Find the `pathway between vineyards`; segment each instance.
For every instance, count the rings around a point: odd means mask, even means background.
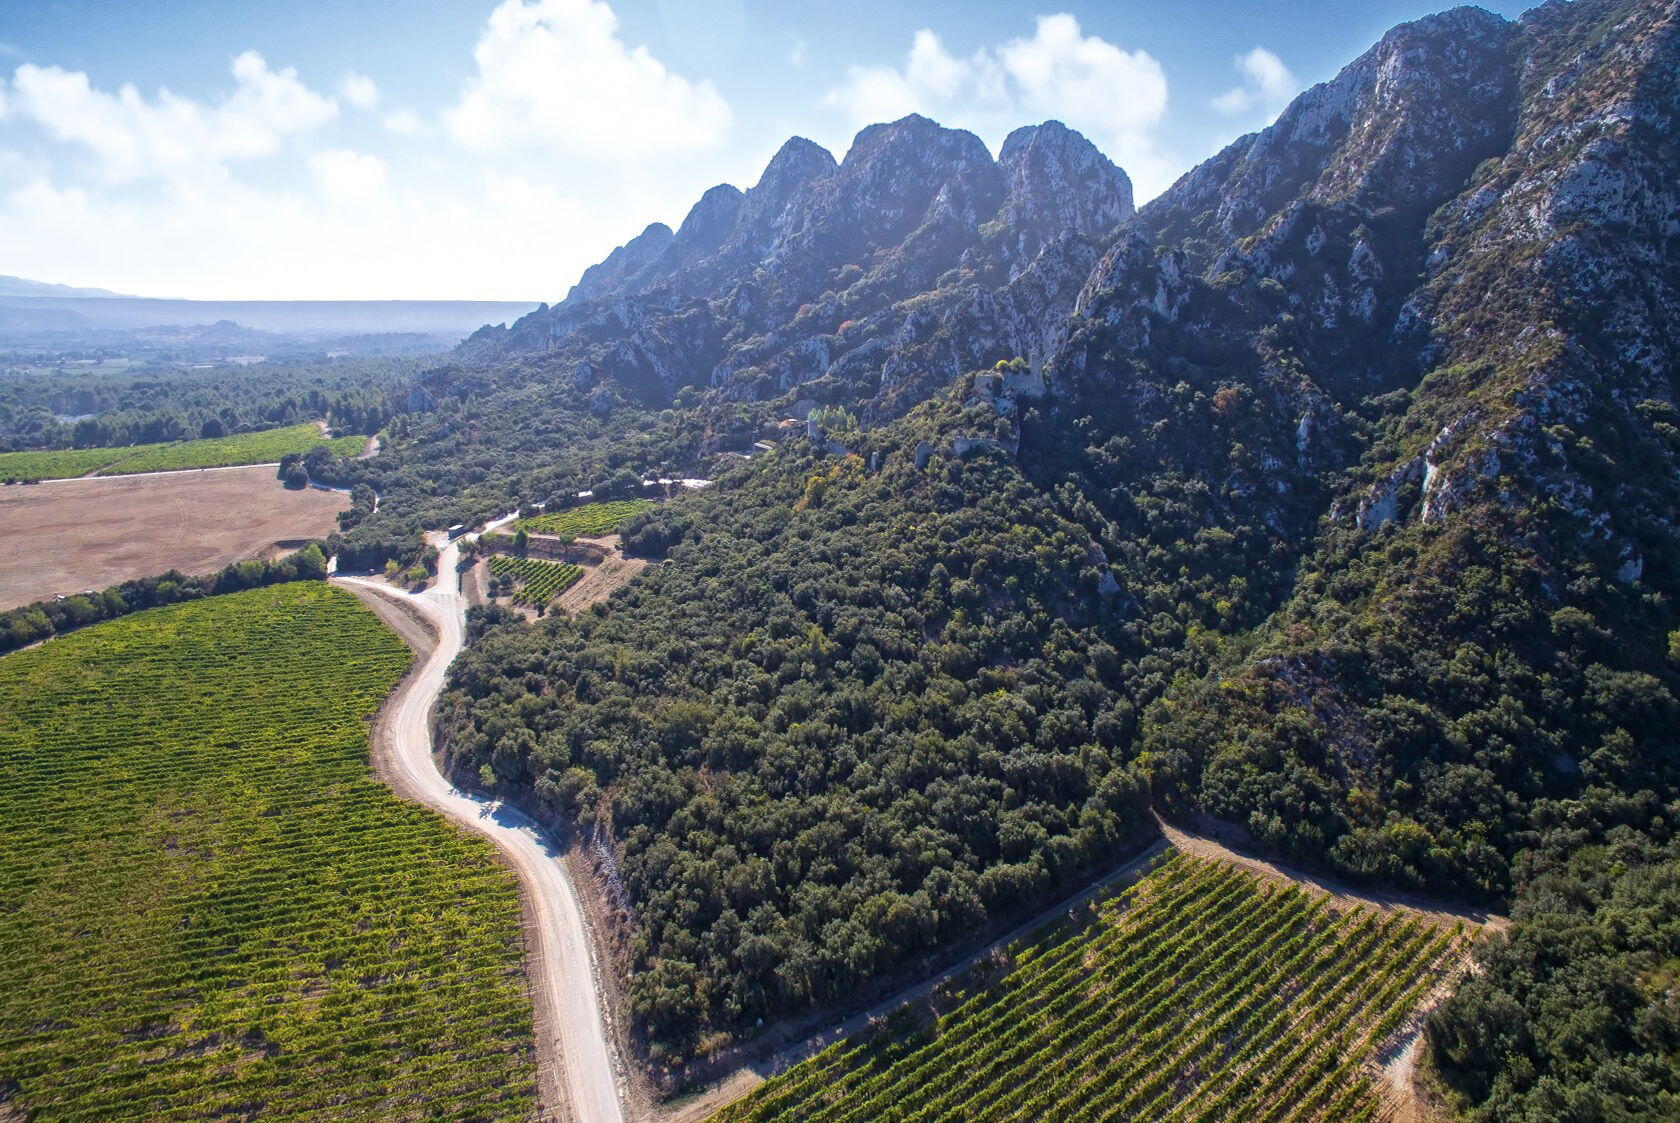
[[[569,1118],[579,1123],[619,1123],[625,1118],[597,994],[595,969],[577,896],[566,875],[560,850],[537,823],[520,811],[487,796],[457,788],[440,772],[432,754],[432,710],[443,687],[448,667],[463,646],[465,601],[459,590],[457,545],[433,536],[440,551],[437,582],[420,594],[405,593],[370,578],[336,577],[334,581],[350,589],[377,610],[400,605],[424,617],[435,645],[423,664],[406,679],[382,716],[386,745],[383,774],[396,791],[493,840],[520,876],[534,920],[528,967],[535,1006],[539,1056],[539,1084],[546,1118]],[[411,642],[418,629],[393,622]]]

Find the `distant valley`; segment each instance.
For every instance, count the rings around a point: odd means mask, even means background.
[[[21,350],[47,354],[81,349],[151,353],[172,348],[201,358],[228,355],[292,355],[325,351],[352,353],[410,353],[443,350],[486,323],[510,322],[534,310],[535,303],[476,301],[208,301],[140,298],[95,290],[71,289],[13,278],[0,278],[0,351]]]

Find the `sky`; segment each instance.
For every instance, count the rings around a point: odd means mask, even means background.
[[[1140,204],[1236,137],[1267,125],[1298,91],[1329,78],[1394,25],[1450,5],[1409,0],[1108,0],[1039,4],[948,0],[773,3],[727,0],[0,0],[0,273],[148,296],[206,299],[561,299],[583,269],[657,219],[675,227],[707,187],[726,181],[747,189],[785,138],[802,134],[841,156],[861,126],[913,112],[977,133],[994,153],[1011,128],[1055,118],[1081,131],[1130,175]],[[1511,18],[1529,5],[1494,1],[1483,5]]]

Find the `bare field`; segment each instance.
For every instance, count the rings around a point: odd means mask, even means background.
[[[285,541],[323,536],[336,527],[336,513],[350,505],[348,495],[311,489],[292,491],[280,486],[272,466],[259,466],[138,476],[82,479],[0,487],[0,610],[175,569],[194,574],[209,573],[231,562],[263,555]]]

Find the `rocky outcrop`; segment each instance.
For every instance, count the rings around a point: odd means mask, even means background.
[[[964,370],[1019,356],[1040,368],[1066,339],[1069,310],[1109,231],[1133,214],[1129,179],[1081,135],[1054,121],[1011,133],[996,161],[974,135],[913,116],[862,130],[841,163],[802,137],[786,142],[754,187],[744,193],[726,185],[707,191],[675,234],[657,224],[589,270],[563,303],[533,313],[505,330],[485,329],[467,343],[477,357],[548,351],[607,377],[623,376],[642,400],[663,401],[684,385],[709,388],[725,398],[764,399],[819,385],[825,400],[851,405],[872,421],[901,411]]]
[[[637,237],[616,249],[603,261],[587,269],[568,294],[566,302],[603,299],[619,293],[668,249],[674,237],[670,227],[656,221],[647,227]]]

